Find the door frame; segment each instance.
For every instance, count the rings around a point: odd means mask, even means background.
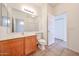
[[[66,44],[67,44],[66,49],[68,46],[68,13],[64,11],[65,12],[60,13],[56,15],[51,14],[49,15],[56,16],[66,14],[67,17],[66,20],[67,18],[66,23],[66,41],[67,39]],[[48,45],[48,20],[49,22],[48,18],[48,14],[47,17],[47,47]]]

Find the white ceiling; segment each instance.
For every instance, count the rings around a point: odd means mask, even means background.
[[[48,5],[51,5],[49,6],[54,7],[58,5],[60,3],[48,3]]]

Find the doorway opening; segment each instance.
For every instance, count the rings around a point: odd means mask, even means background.
[[[48,46],[54,44],[54,43],[59,45],[60,43],[63,47],[67,47],[67,13],[62,13],[64,14],[57,15],[55,16],[49,15],[48,20]]]

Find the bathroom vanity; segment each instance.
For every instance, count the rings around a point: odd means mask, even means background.
[[[3,36],[3,40],[1,37],[0,39],[0,56],[22,56],[29,55],[31,53],[36,51],[37,49],[37,45],[38,41],[37,43],[37,38],[35,34],[31,33],[26,34],[28,35],[24,34],[26,35],[20,35],[14,34],[14,37],[12,33],[12,38],[10,33],[10,36],[7,35],[5,39]]]
[[[40,18],[36,16],[35,17],[31,17],[33,16],[29,14],[22,11],[23,10],[17,9],[18,8],[19,8],[19,4],[18,6],[17,4],[17,8],[14,8],[16,6],[12,6],[11,8],[11,5],[6,3],[1,3],[0,6],[0,56],[23,56],[28,55],[33,52],[37,50],[37,42],[38,44],[36,34],[33,32],[37,31],[38,32],[39,31],[38,20],[36,20]]]

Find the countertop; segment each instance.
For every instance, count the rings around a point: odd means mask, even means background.
[[[35,35],[37,34],[34,32],[25,32],[23,33],[14,33],[4,34],[0,34],[0,41],[6,40],[10,40],[16,38],[25,37]]]

